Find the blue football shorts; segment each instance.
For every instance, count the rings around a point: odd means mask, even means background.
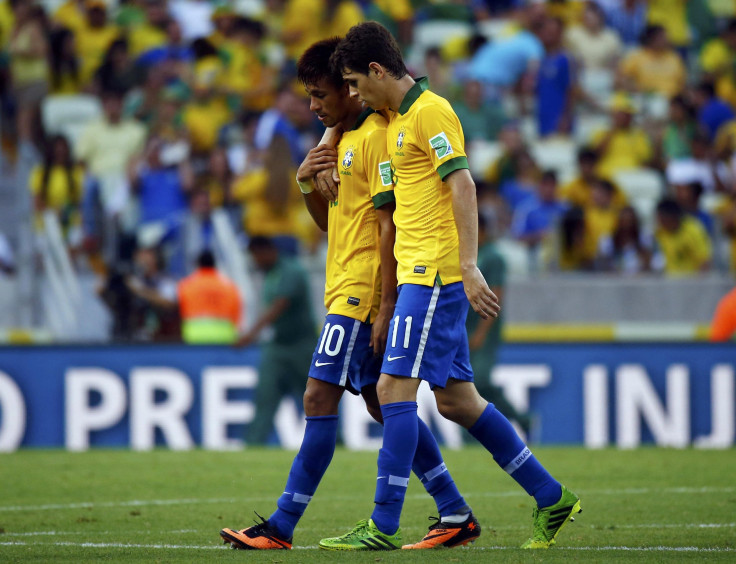
[[[395,376],[417,378],[427,381],[431,387],[445,388],[448,378],[473,382],[473,372],[470,364],[466,320],[469,305],[462,282],[445,285],[436,284],[432,287],[413,284],[404,284],[398,287],[398,296],[393,319],[390,325],[386,349],[380,372]]]
[[[364,386],[376,384],[380,375],[381,358],[374,355],[370,342],[372,325],[345,316],[328,313],[313,356],[308,376],[320,380],[344,387],[353,394],[359,394]]]

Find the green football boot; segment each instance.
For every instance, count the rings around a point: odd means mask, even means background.
[[[545,549],[555,544],[555,539],[559,532],[568,521],[574,521],[574,515],[582,511],[579,497],[574,493],[570,491],[563,485],[561,498],[556,504],[543,508],[535,508],[533,512],[533,535],[520,547],[527,549]]]
[[[369,520],[362,520],[348,533],[339,537],[322,539],[319,543],[319,549],[342,551],[392,550],[394,550],[402,548],[401,529],[397,530],[395,534],[389,535],[382,533],[375,525],[372,519]]]

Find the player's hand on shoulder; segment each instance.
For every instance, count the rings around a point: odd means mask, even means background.
[[[462,275],[465,292],[471,306],[482,318],[487,319],[491,317],[498,317],[500,310],[500,304],[497,296],[489,287],[477,266],[474,266],[463,271]]]
[[[333,169],[337,162],[337,153],[335,149],[325,145],[319,145],[309,151],[297,171],[297,179],[301,182],[307,182],[313,179],[319,172]]]

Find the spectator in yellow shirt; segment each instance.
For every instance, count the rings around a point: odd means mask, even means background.
[[[729,264],[729,269],[732,273],[736,271],[736,194],[730,194],[727,200],[720,205],[716,211],[716,213],[719,219],[723,235],[728,239],[730,249]]]
[[[50,86],[52,94],[75,94],[81,90],[79,63],[76,53],[75,37],[72,31],[66,28],[60,28],[52,32],[50,38]]]
[[[235,13],[231,7],[226,4],[218,6],[212,13],[211,20],[215,30],[206,38],[212,45],[219,49],[227,48],[227,44],[230,43],[237,24],[237,18]]]
[[[352,0],[326,0],[325,4],[323,22],[323,28],[320,35],[324,38],[346,35],[350,28],[364,20],[363,12],[359,4]]]
[[[120,35],[118,27],[108,23],[106,5],[103,0],[87,0],[86,20],[83,25],[75,31],[76,46],[80,64],[80,76],[81,82],[84,86],[88,85],[101,64],[106,53],[111,45]]]
[[[659,264],[667,274],[679,276],[707,271],[710,267],[712,252],[711,242],[705,229],[698,219],[685,215],[677,202],[666,197],[657,205],[657,228],[655,234],[657,244],[659,248]]]
[[[10,33],[14,25],[15,18],[11,4],[9,0],[0,0],[0,51],[3,51],[10,37]]]
[[[630,98],[625,94],[619,93],[614,96],[611,104],[612,116],[612,125],[610,129],[600,131],[593,136],[592,144],[600,157],[596,172],[603,178],[611,178],[619,171],[645,166],[652,158],[652,147],[648,136],[645,131],[633,124],[635,108]]]
[[[131,55],[135,57],[154,48],[164,46],[167,42],[166,26],[170,20],[165,0],[147,0],[145,3],[145,21],[139,25],[134,25],[128,34],[128,39]]]
[[[559,224],[557,266],[560,270],[569,271],[592,270],[596,253],[596,248],[591,245],[591,240],[587,233],[584,210],[578,207],[571,207],[563,216]]]
[[[87,0],[66,0],[57,9],[53,16],[53,20],[56,25],[69,29],[75,33],[81,28],[85,26],[86,22]]]
[[[310,44],[320,39],[320,34],[318,22],[321,22],[324,7],[323,0],[286,0],[283,15],[283,20],[280,40],[284,43],[288,60],[296,61]]]
[[[205,39],[199,39],[194,42],[195,56],[197,60],[195,67],[195,75],[193,85],[193,98],[183,111],[183,122],[189,133],[192,149],[195,154],[203,155],[215,148],[220,130],[230,119],[230,114],[225,97],[219,94],[218,87],[221,83],[223,72],[223,67],[214,48]]]
[[[712,39],[704,45],[701,51],[699,61],[702,69],[715,84],[718,97],[729,102],[732,106],[736,107],[736,17],[729,22],[719,38]]]
[[[410,0],[376,0],[366,4],[364,8],[366,20],[379,22],[387,28],[397,39],[401,46],[411,43],[413,10]]]
[[[578,153],[578,168],[579,172],[578,176],[566,184],[561,188],[560,195],[561,199],[566,201],[572,205],[585,208],[593,204],[593,193],[594,187],[599,178],[596,171],[598,165],[599,157],[598,153],[594,150],[584,146]],[[614,189],[614,192],[612,197],[614,205],[619,209],[626,205],[627,200],[625,195],[616,184],[611,183]]]
[[[647,19],[649,24],[661,26],[665,29],[673,45],[679,48],[687,47],[690,43],[691,39],[689,26],[687,18],[687,3],[691,0],[648,0],[648,8]]]
[[[620,209],[614,202],[615,188],[610,181],[599,179],[594,182],[592,192],[592,202],[584,208],[586,231],[586,237],[589,239],[586,246],[592,249],[596,249],[596,255],[604,240],[611,237],[617,225]]]
[[[40,214],[47,210],[53,210],[57,215],[63,229],[77,245],[81,242],[80,219],[79,208],[82,194],[84,178],[84,171],[82,167],[74,164],[69,144],[66,138],[60,135],[55,135],[46,142],[43,163],[36,165],[32,171],[29,180],[29,188],[34,197],[34,206],[36,213]],[[76,233],[71,230],[75,229]]]
[[[228,42],[229,59],[223,79],[224,86],[230,96],[234,96],[238,105],[243,105],[246,109],[263,111],[269,108],[273,102],[275,87],[275,71],[266,64],[261,48],[265,32],[263,24],[252,19],[241,17],[236,20],[232,36],[232,40]]]
[[[634,50],[622,60],[618,69],[619,81],[626,90],[647,94],[658,94],[669,98],[680,92],[685,85],[687,75],[685,66],[680,56],[670,45],[665,27],[652,25],[647,27],[642,37],[642,47]]]

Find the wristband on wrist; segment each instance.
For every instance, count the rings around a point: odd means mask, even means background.
[[[308,194],[314,191],[314,187],[312,182],[311,181],[303,182],[296,178],[296,181],[299,187],[301,192],[304,194]]]

